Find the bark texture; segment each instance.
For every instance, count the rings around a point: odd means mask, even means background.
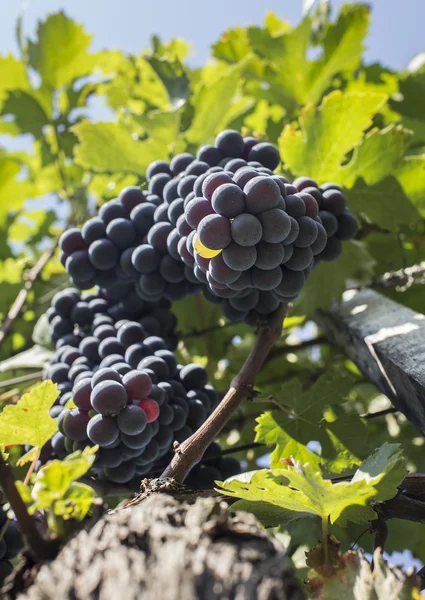
[[[191,505],[165,494],[153,494],[137,505],[109,514],[103,518],[89,531],[82,531],[63,548],[56,559],[40,569],[33,584],[26,593],[18,596],[19,600],[217,600],[229,599],[242,600],[303,600],[305,596],[301,589],[282,547],[260,527],[253,516],[245,513],[231,515],[226,503],[216,498],[199,498]]]

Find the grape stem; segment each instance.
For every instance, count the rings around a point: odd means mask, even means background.
[[[219,434],[232,415],[236,411],[243,401],[251,396],[256,378],[274,344],[278,341],[281,335],[283,323],[287,309],[287,304],[282,304],[272,316],[267,324],[262,324],[259,329],[257,337],[245,362],[238,374],[234,377],[227,393],[214,411],[196,432],[179,446],[172,460],[162,474],[160,478],[172,478],[178,482],[183,483],[190,471],[201,459],[206,449]]]
[[[38,562],[52,559],[56,556],[58,549],[58,544],[56,540],[47,540],[43,538],[36,525],[34,518],[30,516],[16,486],[12,470],[6,463],[0,450],[0,484],[17,519],[22,533],[27,543],[33,558]]]

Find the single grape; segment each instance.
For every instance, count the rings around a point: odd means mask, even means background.
[[[259,219],[253,215],[248,213],[244,213],[237,216],[231,223],[231,236],[235,242],[242,246],[254,246],[259,242],[263,235],[263,231],[261,223]]]
[[[346,210],[337,217],[338,227],[337,231],[335,235],[338,239],[343,240],[348,240],[353,239],[356,235],[358,231],[358,226],[357,221],[353,214],[347,210]]]
[[[285,262],[285,266],[290,269],[294,271],[301,271],[308,267],[311,263],[313,259],[313,255],[312,251],[310,247],[304,248],[294,248],[294,252],[289,260]]]
[[[147,423],[151,423],[155,422],[158,418],[160,414],[160,409],[158,403],[154,400],[149,398],[145,398],[138,402],[137,406],[143,411],[146,417]]]
[[[161,256],[150,244],[142,244],[135,248],[132,254],[132,263],[135,269],[140,273],[144,274],[148,274],[156,271],[159,266],[160,262]]]
[[[328,211],[337,216],[342,214],[346,208],[346,200],[344,194],[339,190],[334,188],[325,190],[322,194],[323,200],[323,206],[324,210]]]
[[[209,266],[209,272],[213,279],[218,282],[222,284],[232,283],[237,280],[240,275],[240,271],[235,270],[229,267],[225,262],[221,253],[219,255],[211,259]]]
[[[147,200],[144,193],[139,187],[135,186],[129,186],[122,189],[118,197],[118,199],[121,204],[126,210],[130,214],[133,209],[137,206],[141,204]]]
[[[244,149],[244,142],[242,137],[238,131],[232,130],[226,130],[217,135],[215,142],[215,145],[218,149],[224,156],[229,157],[238,158],[242,156]]]
[[[244,194],[240,187],[232,183],[227,183],[219,186],[214,192],[211,201],[212,207],[216,213],[229,218],[233,218],[244,211]]]
[[[323,226],[327,234],[328,238],[329,238],[336,234],[338,227],[338,221],[334,214],[328,211],[321,210],[318,215],[320,218]]]
[[[291,230],[291,221],[287,213],[279,209],[272,209],[261,213],[258,217],[262,227],[262,240],[271,243],[276,243],[283,242],[288,236]]]
[[[74,281],[83,283],[91,280],[95,274],[95,269],[89,257],[89,253],[85,250],[78,250],[69,256],[66,261],[66,269]]]
[[[177,155],[172,159],[170,163],[170,167],[171,171],[174,176],[184,171],[191,164],[194,159],[194,156],[188,153],[182,153]]]
[[[259,296],[259,291],[253,288],[248,295],[241,297],[230,298],[229,302],[231,306],[240,311],[248,311],[254,308],[258,302]]]
[[[281,296],[286,297],[291,297],[298,294],[301,290],[305,282],[305,277],[302,271],[294,271],[283,267],[282,270],[283,274],[281,283],[275,288],[276,292]]]
[[[316,222],[317,230],[318,234],[316,239],[312,245],[311,243],[311,250],[315,256],[319,254],[325,248],[328,238],[326,231],[322,224]]]
[[[250,179],[244,188],[245,198],[245,204],[247,211],[252,214],[258,214],[276,207],[281,196],[278,184],[269,177],[261,176],[257,176],[256,178]]]
[[[89,421],[87,427],[87,434],[92,443],[96,444],[102,447],[108,446],[114,443],[119,436],[119,430],[115,418],[99,414],[92,417]]]
[[[94,375],[91,381],[92,389],[102,382],[107,381],[115,381],[122,384],[122,379],[120,375],[116,372],[115,368],[107,367],[99,368]],[[86,409],[88,410],[92,407],[90,406]],[[89,396],[89,405],[90,403],[90,394]]]
[[[223,156],[219,149],[218,149],[213,146],[209,145],[205,145],[200,147],[198,151],[196,156],[197,160],[202,161],[206,163],[210,166],[216,166],[222,160]]]
[[[89,420],[87,412],[80,411],[79,409],[72,409],[67,414],[63,422],[63,428],[65,436],[75,441],[83,441],[87,439],[87,431],[86,431]]]
[[[318,188],[318,185],[315,180],[305,176],[301,176],[301,177],[296,178],[293,183],[294,186],[300,191],[304,190],[305,188],[310,187]]]
[[[232,241],[230,222],[226,217],[216,214],[208,215],[201,220],[198,227],[198,233],[199,239],[203,245],[212,250],[219,250],[224,248]],[[233,227],[234,220],[232,224]]]
[[[116,198],[115,200],[111,200],[102,205],[99,210],[98,215],[103,221],[106,225],[114,219],[121,218],[128,219],[128,212]]]
[[[213,173],[207,176],[202,185],[202,194],[207,200],[211,201],[213,194],[218,187],[227,183],[233,183],[233,181],[229,174],[222,172],[217,173]]]
[[[79,380],[74,386],[72,393],[72,398],[75,405],[82,411],[88,412],[91,408],[90,397],[92,390],[92,382],[90,378],[85,378]]]
[[[159,381],[163,381],[168,379],[170,375],[169,367],[166,361],[161,358],[157,356],[147,356],[140,362],[138,366],[138,370],[152,369],[156,375]]]
[[[333,238],[328,239],[326,246],[320,254],[320,259],[328,262],[336,260],[341,255],[342,251],[342,244],[340,240],[335,237],[331,237]]]
[[[262,240],[256,245],[257,255],[255,265],[259,268],[265,270],[273,269],[274,268],[281,264],[284,259],[285,253],[284,246],[280,243],[273,244]]]
[[[59,247],[66,255],[70,255],[78,251],[87,249],[87,246],[83,238],[80,230],[76,228],[70,228],[64,232],[61,236],[59,240]]]
[[[112,241],[105,239],[94,241],[90,246],[88,255],[92,264],[97,269],[104,271],[111,269],[117,265],[119,258],[119,251],[116,245]]]
[[[161,276],[169,283],[176,283],[181,282],[185,280],[184,269],[184,265],[180,262],[174,259],[171,256],[167,255],[162,257],[159,271]]]
[[[121,432],[122,432],[128,435],[136,435],[142,433],[148,422],[145,412],[141,407],[134,405],[130,405],[121,410],[117,417],[117,424]]]
[[[168,207],[169,205],[167,203],[163,202],[156,208],[153,219],[154,223],[165,222],[169,222],[168,213]]]
[[[119,413],[127,404],[127,394],[123,385],[116,381],[107,380],[109,381],[101,381],[92,391],[90,400],[93,408],[99,413],[103,415],[111,415]]]
[[[269,143],[265,142],[261,142],[253,145],[248,155],[248,161],[257,161],[266,167],[273,171],[276,169],[280,162],[280,156],[279,152],[276,147]]]
[[[156,160],[151,163],[147,169],[146,173],[146,177],[149,181],[154,175],[161,173],[166,173],[171,175],[171,171],[170,168],[169,163],[163,160]]]
[[[184,202],[182,198],[178,198],[169,205],[165,203],[165,205],[167,208],[167,215],[168,219],[172,224],[176,225],[178,219],[184,212]]]
[[[154,204],[149,203],[145,203],[135,207],[131,212],[130,218],[137,232],[141,236],[145,236],[153,225],[153,218],[156,208]]]
[[[149,193],[155,195],[162,196],[165,185],[172,179],[172,176],[167,173],[159,173],[155,175],[150,179],[149,184]]]
[[[195,363],[191,363],[183,367],[180,372],[180,379],[185,388],[189,390],[192,389],[202,389],[208,382],[208,375],[206,369],[200,365]]]
[[[209,166],[206,162],[197,160],[195,160],[185,169],[186,176],[199,176],[203,174],[208,170]]]
[[[146,336],[145,332],[143,328],[139,323],[130,321],[122,326],[117,333],[117,337],[120,343],[126,348],[132,345],[143,341]]]
[[[222,252],[222,257],[225,264],[232,269],[236,271],[244,271],[249,269],[256,263],[257,257],[257,251],[255,246],[248,247],[239,245],[235,242],[231,242]]]
[[[260,269],[255,266],[252,269],[252,279],[254,287],[260,290],[270,290],[276,288],[282,280],[282,270],[279,266],[272,269],[266,270]]]
[[[288,215],[294,218],[299,218],[306,215],[306,205],[302,197],[297,193],[295,194],[291,194],[287,195],[285,199],[286,207],[286,211]]]
[[[303,248],[309,246],[313,244],[317,238],[318,234],[318,229],[317,224],[312,218],[305,216],[306,217],[301,217],[297,220],[299,227],[299,234],[294,242],[294,246]]]

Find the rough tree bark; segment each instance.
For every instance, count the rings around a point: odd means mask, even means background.
[[[246,513],[231,515],[225,502],[216,498],[198,498],[193,505],[166,494],[152,494],[141,503],[105,516],[89,531],[81,531],[64,547],[55,560],[41,567],[32,586],[25,593],[18,595],[18,600],[109,600],[113,599],[132,600],[221,600],[225,599],[246,600],[303,600],[305,596],[285,555],[283,547],[260,527],[253,516]]]

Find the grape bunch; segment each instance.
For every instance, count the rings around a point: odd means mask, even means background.
[[[279,152],[273,145],[250,136],[243,138],[237,131],[227,130],[218,134],[214,145],[202,145],[196,156],[186,153],[176,155],[170,161],[156,160],[147,168],[148,191],[135,186],[124,188],[117,198],[102,205],[97,215],[86,222],[80,230],[73,228],[64,233],[60,241],[61,259],[76,287],[83,290],[98,285],[103,294],[120,302],[130,295],[135,305],[138,299],[153,304],[164,300],[175,301],[202,291],[208,300],[221,306],[224,316],[233,321],[244,321],[251,325],[266,319],[280,304],[295,299],[313,269],[322,260],[334,260],[341,252],[341,242],[355,236],[357,229],[356,219],[347,209],[343,193],[336,184],[329,183],[319,187],[311,178],[301,177],[292,183],[273,172],[280,163]]]
[[[12,572],[13,568],[11,560],[14,559],[23,548],[23,540],[16,521],[9,520],[4,506],[6,499],[1,489],[0,490],[0,587],[2,586],[5,579]]]
[[[141,477],[158,471],[158,460],[170,453],[174,442],[183,442],[201,425],[217,405],[219,398],[213,387],[209,385],[206,369],[196,363],[179,365],[166,337],[174,330],[175,320],[166,318],[169,312],[167,308],[140,308],[137,321],[133,310],[130,318],[123,318],[121,302],[116,305],[97,294],[81,294],[72,287],[55,295],[48,313],[52,337],[56,344],[56,352],[44,376],[57,384],[60,394],[49,414],[58,420],[58,429],[44,453],[43,462],[53,457],[63,458],[70,453],[88,446],[99,445],[95,466],[98,476],[117,483],[127,483],[133,480],[136,488]],[[157,325],[164,332],[164,338],[145,329],[145,323],[152,328],[158,310],[162,310],[164,317]],[[68,407],[71,400],[74,406]]]

